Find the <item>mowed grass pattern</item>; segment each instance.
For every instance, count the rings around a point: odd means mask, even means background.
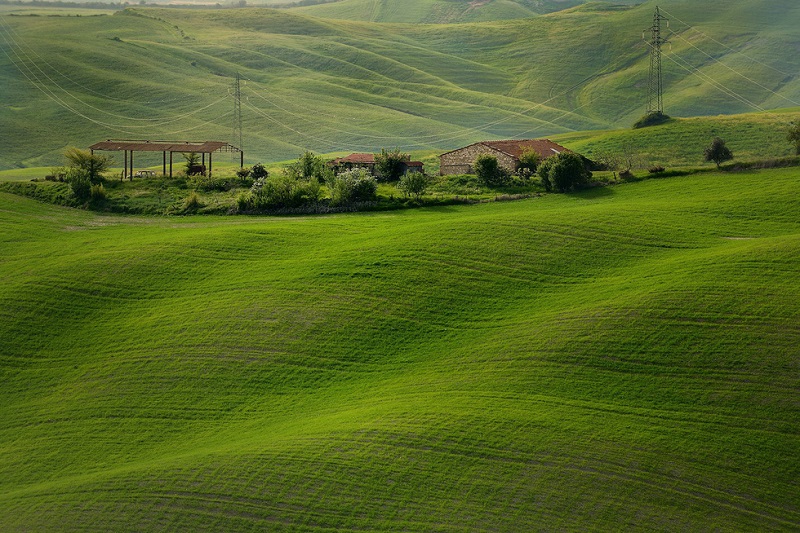
[[[463,530],[794,530],[800,525],[798,393],[800,207],[796,201],[800,175],[793,169],[664,179],[516,202],[374,214],[297,218],[144,218],[107,216],[47,206],[6,194],[0,195],[0,373],[0,527],[3,531],[337,529],[446,531]]]

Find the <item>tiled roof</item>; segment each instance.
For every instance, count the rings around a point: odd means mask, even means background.
[[[375,158],[374,154],[368,153],[354,153],[342,158],[335,159],[330,163],[335,164],[349,163],[356,164],[375,164]]]
[[[569,152],[569,150],[562,146],[547,139],[533,139],[529,140],[514,140],[492,141],[487,141],[480,143],[507,154],[517,159],[524,152],[532,150],[536,152],[543,158],[549,157],[564,152]]]

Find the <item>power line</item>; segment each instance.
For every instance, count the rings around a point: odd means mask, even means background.
[[[755,80],[724,63],[710,54],[701,49],[693,43],[681,35],[675,32],[671,32],[671,34],[676,36],[688,44],[688,45],[697,50],[715,62],[761,88],[797,106],[800,106],[800,102],[791,99],[763,85]]]
[[[789,73],[776,68],[768,64],[751,57],[715,39],[707,34],[683,21],[674,15],[665,10],[662,9],[663,12],[677,22],[684,25],[685,27],[694,31],[728,50],[736,53],[754,62],[786,76],[795,77],[797,76],[797,72]]]

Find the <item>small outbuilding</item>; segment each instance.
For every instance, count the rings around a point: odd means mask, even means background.
[[[373,175],[377,175],[375,154],[369,153],[354,153],[345,157],[334,159],[328,164],[338,171],[349,170],[356,168],[365,168]],[[405,161],[405,166],[403,174],[414,172],[424,172],[424,164],[419,161]]]
[[[528,140],[515,140],[485,141],[474,143],[468,146],[442,154],[440,158],[440,175],[465,174],[474,173],[473,163],[477,157],[484,154],[495,156],[500,166],[511,172],[515,172],[518,168],[520,155],[530,151],[536,152],[542,160],[563,152],[571,152],[567,148],[547,139],[530,139]]]
[[[207,171],[210,177],[212,170],[212,154],[221,152],[238,153],[240,158],[240,166],[244,165],[244,154],[241,149],[223,141],[161,141],[139,140],[108,140],[92,144],[89,148],[92,153],[96,151],[124,151],[124,164],[123,177],[134,177],[134,152],[162,152],[163,158],[163,175],[173,176],[173,153],[193,153],[200,154],[203,163],[198,167],[204,174],[206,170],[206,154],[208,159]]]

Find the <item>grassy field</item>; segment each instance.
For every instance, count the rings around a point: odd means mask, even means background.
[[[515,202],[373,214],[291,218],[211,217],[159,218],[108,216],[51,206],[0,193],[0,528],[4,531],[278,530],[327,531],[346,529],[438,531],[493,530],[793,531],[800,527],[800,420],[798,365],[800,338],[800,214],[797,169],[677,177]]]
[[[229,139],[233,128],[233,80],[237,71],[246,79],[241,91],[246,162],[286,160],[308,149],[318,152],[379,151],[381,147],[440,152],[489,138],[543,137],[591,129],[602,130],[630,126],[644,111],[648,60],[640,29],[650,24],[654,1],[633,8],[596,4],[527,19],[464,24],[381,24],[319,18],[296,11],[264,9],[189,10],[139,7],[110,16],[89,17],[0,16],[0,121],[6,140],[0,159],[0,169],[54,165],[67,145],[85,146],[106,138]],[[739,113],[797,106],[800,96],[792,45],[800,8],[792,3],[749,0],[715,10],[684,0],[665,0],[659,3],[671,16],[672,46],[665,58],[666,112],[677,117]],[[405,3],[403,13],[411,13],[425,2]],[[342,8],[347,2],[318,7]]]

